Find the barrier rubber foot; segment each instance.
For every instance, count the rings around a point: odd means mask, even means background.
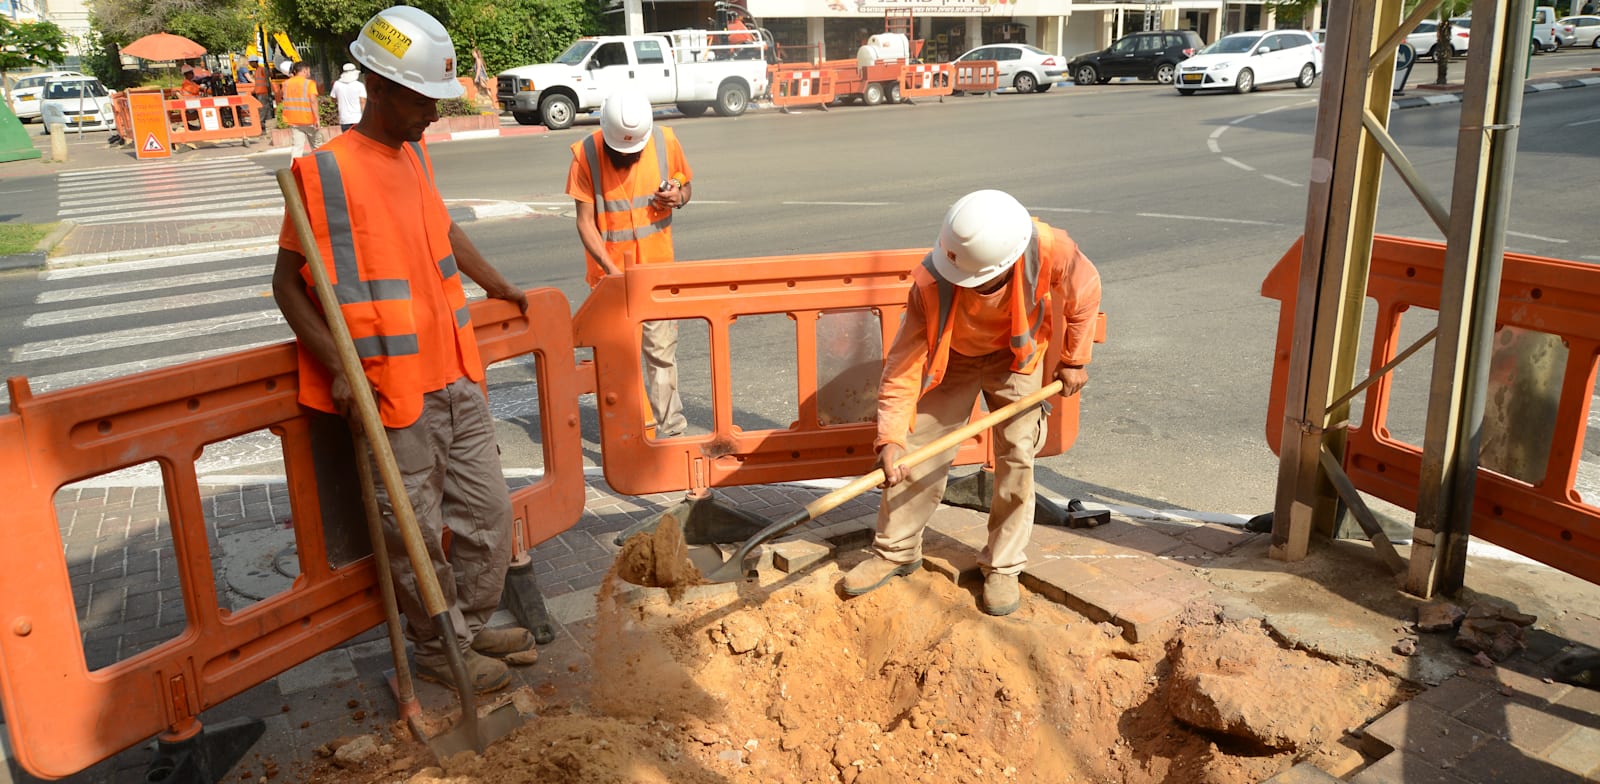
[[[1034,524],[1073,528],[1090,528],[1108,523],[1110,519],[1110,510],[1089,510],[1077,499],[1071,499],[1065,506],[1041,494],[1035,493]],[[980,469],[972,474],[947,483],[943,500],[944,504],[986,513],[990,511],[994,490],[994,472]]]
[[[555,639],[555,634],[543,596],[536,579],[532,562],[525,559],[524,563],[511,565],[507,572],[501,604],[508,609],[517,620],[518,625],[532,633],[537,644],[542,645],[548,644]]]
[[[265,724],[260,718],[241,717],[204,727],[192,737],[179,741],[167,741],[158,738],[154,745],[156,756],[147,767],[144,781],[150,784],[217,784],[254,745],[264,732]]]
[[[664,516],[670,514],[683,525],[686,544],[693,545],[742,543],[766,527],[771,521],[724,503],[712,492],[703,497],[684,499],[661,514],[629,527],[618,534],[613,542],[618,546],[637,533],[654,531]]]

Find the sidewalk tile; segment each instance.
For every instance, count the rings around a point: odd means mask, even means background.
[[[1455,715],[1463,722],[1493,735],[1535,755],[1543,753],[1563,740],[1575,728],[1574,724],[1533,707],[1495,693],[1490,698],[1478,701]]]
[[[1545,759],[1569,772],[1588,775],[1591,779],[1600,778],[1600,730],[1589,727],[1579,726],[1563,740],[1545,753]]]
[[[1490,693],[1490,689],[1481,683],[1464,677],[1454,677],[1436,687],[1428,689],[1416,697],[1412,702],[1427,705],[1452,715],[1483,699]]]
[[[1451,772],[1443,770],[1430,764],[1418,755],[1394,751],[1353,776],[1350,780],[1351,784],[1468,784],[1465,780]]]
[[[1524,782],[1544,784],[1583,784],[1584,777],[1558,767],[1539,757],[1499,739],[1492,739],[1459,761],[1456,768],[1465,779],[1482,784],[1503,784],[1509,782]]]
[[[1491,738],[1489,734],[1461,722],[1430,706],[1409,702],[1393,710],[1367,727],[1362,739],[1362,750],[1370,756],[1382,756],[1391,750],[1408,752],[1425,758],[1432,763],[1452,763]]]

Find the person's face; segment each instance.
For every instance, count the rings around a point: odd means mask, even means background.
[[[642,154],[642,150],[631,153],[621,153],[605,145],[606,152],[613,167],[619,169],[624,169],[632,166],[639,160]]]
[[[377,110],[375,117],[386,133],[397,138],[413,142],[420,140],[429,126],[438,119],[437,101],[391,81],[379,78],[369,80],[369,93],[376,93],[377,101],[369,100],[368,113],[372,112],[374,102]]]

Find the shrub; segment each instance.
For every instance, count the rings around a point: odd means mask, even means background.
[[[480,113],[479,109],[464,98],[439,99],[437,106],[440,117],[474,116]]]

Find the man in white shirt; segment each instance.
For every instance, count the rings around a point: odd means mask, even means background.
[[[360,78],[359,69],[352,62],[343,65],[341,76],[332,87],[329,93],[336,101],[341,132],[347,131],[360,121],[367,99],[366,89]]]

